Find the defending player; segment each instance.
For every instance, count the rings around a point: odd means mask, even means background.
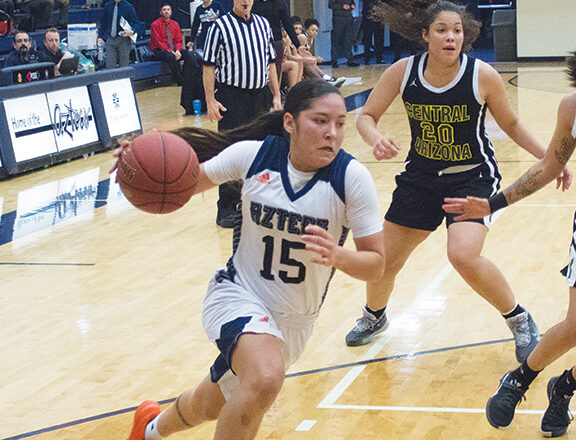
[[[377,123],[398,95],[402,97],[411,128],[412,141],[403,172],[396,177],[397,187],[384,221],[386,264],[384,276],[377,282],[368,282],[366,304],[362,316],[346,338],[347,345],[362,345],[368,343],[373,335],[385,329],[387,324],[385,309],[392,292],[396,277],[413,251],[446,219],[447,231],[447,250],[449,261],[470,287],[492,305],[505,319],[515,338],[517,361],[523,362],[535,346],[539,336],[537,326],[528,312],[518,304],[510,286],[497,266],[481,254],[489,226],[485,219],[454,223],[453,216],[444,214],[442,204],[445,197],[474,195],[488,197],[497,191],[501,179],[491,143],[485,132],[485,117],[488,109],[502,129],[520,146],[538,158],[544,157],[545,148],[527,129],[512,110],[507,100],[502,79],[496,70],[484,62],[467,56],[461,51],[469,49],[478,35],[479,25],[469,14],[452,2],[440,0],[434,2],[424,11],[420,6],[422,1],[395,0],[382,5],[393,19],[391,29],[415,40],[420,38],[426,44],[427,53],[399,60],[383,73],[358,117],[357,127],[364,141],[373,147],[376,160],[395,158],[401,149],[390,135],[380,132]]]

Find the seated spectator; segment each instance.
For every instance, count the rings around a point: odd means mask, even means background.
[[[106,68],[110,69],[118,66],[125,67],[129,66],[131,46],[131,36],[135,33],[134,29],[138,29],[140,22],[133,5],[126,0],[108,0],[105,4],[100,29],[100,41],[104,40],[106,43]],[[122,23],[126,22],[131,28],[131,30],[122,29],[121,20],[123,18]]]
[[[67,26],[68,18],[69,0],[17,0],[16,4],[20,10],[31,15],[33,18],[33,29],[42,29],[49,28],[54,26],[53,19],[53,10],[59,10],[59,14],[57,22],[57,27],[64,30]]]
[[[303,79],[322,79],[332,84],[336,87],[341,87],[345,81],[345,77],[337,78],[333,77],[327,74],[317,65],[323,61],[323,58],[318,56],[314,56],[314,63],[303,63]],[[303,44],[309,51],[312,51],[313,44],[319,28],[319,22],[315,19],[306,19],[304,25],[304,32],[299,34],[299,38],[302,38]],[[295,30],[298,34],[298,27],[295,27]]]
[[[13,40],[13,49],[5,60],[4,67],[9,67],[40,62],[39,56],[27,32],[20,31],[16,31]]]
[[[178,85],[182,85],[182,74],[179,62],[182,57],[182,42],[183,42],[181,29],[178,23],[171,19],[172,11],[170,4],[162,3],[160,10],[161,17],[155,20],[151,25],[151,31],[150,50],[153,52],[156,59],[162,62],[167,63],[175,81]]]
[[[45,32],[44,43],[43,47],[38,50],[40,61],[45,62],[51,62],[55,64],[54,71],[55,76],[60,76],[59,68],[62,59],[65,53],[60,49],[60,36],[57,28],[48,28]]]
[[[282,65],[282,79],[281,84],[283,92],[286,92],[302,79],[303,69],[303,64],[307,62],[314,62],[313,57],[304,57],[299,54],[296,48],[293,44],[287,32],[283,29],[282,31],[284,47],[283,55],[284,59]]]

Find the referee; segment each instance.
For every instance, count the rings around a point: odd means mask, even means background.
[[[236,128],[252,120],[257,116],[270,110],[270,90],[272,94],[272,104],[275,110],[282,109],[279,86],[274,60],[276,56],[273,45],[273,38],[271,28],[267,20],[251,12],[253,0],[234,0],[233,10],[217,19],[209,29],[204,47],[203,68],[203,82],[205,91],[208,117],[211,121],[218,121],[218,131]],[[221,227],[233,228],[237,205],[240,199],[239,185],[226,184],[219,187],[218,213],[216,222]]]

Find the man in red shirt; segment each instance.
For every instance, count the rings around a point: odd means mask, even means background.
[[[151,33],[150,50],[154,53],[157,60],[167,63],[174,78],[178,85],[182,85],[182,75],[179,61],[182,56],[181,50],[182,48],[182,33],[179,25],[176,21],[171,20],[172,12],[170,4],[166,3],[162,3],[160,11],[161,17],[154,21],[151,25]]]

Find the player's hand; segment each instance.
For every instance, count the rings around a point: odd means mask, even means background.
[[[213,122],[220,121],[223,117],[220,112],[223,111],[223,112],[227,111],[227,108],[223,106],[220,102],[215,99],[211,100],[207,100],[207,115],[210,121]]]
[[[399,154],[400,148],[393,139],[389,137],[384,135],[380,135],[373,144],[373,154],[376,160],[381,160],[394,158]]]
[[[317,257],[312,258],[311,262],[326,266],[333,266],[340,248],[332,235],[324,229],[316,225],[308,225],[305,230],[306,234],[302,236],[302,240],[304,241],[306,250],[316,253]]]
[[[559,189],[561,187],[562,191],[567,191],[570,187],[572,182],[573,176],[572,172],[565,166],[562,171],[560,175],[557,178],[556,189]]]
[[[279,96],[274,96],[273,99],[272,103],[274,110],[282,110],[283,107],[282,106],[281,97]]]
[[[304,45],[300,45],[297,50],[299,54],[300,55],[305,58],[312,57],[314,57]]]
[[[121,140],[120,143],[119,147],[114,150],[113,153],[113,158],[114,162],[111,169],[109,170],[109,174],[111,174],[115,172],[118,168],[121,156],[125,150],[126,150],[130,147],[131,143],[130,141],[126,140]],[[116,174],[116,183],[118,183],[118,178]]]
[[[445,198],[442,207],[447,213],[456,214],[462,214],[455,217],[455,221],[459,221],[471,219],[479,219],[491,214],[488,199],[469,196],[465,198]]]

